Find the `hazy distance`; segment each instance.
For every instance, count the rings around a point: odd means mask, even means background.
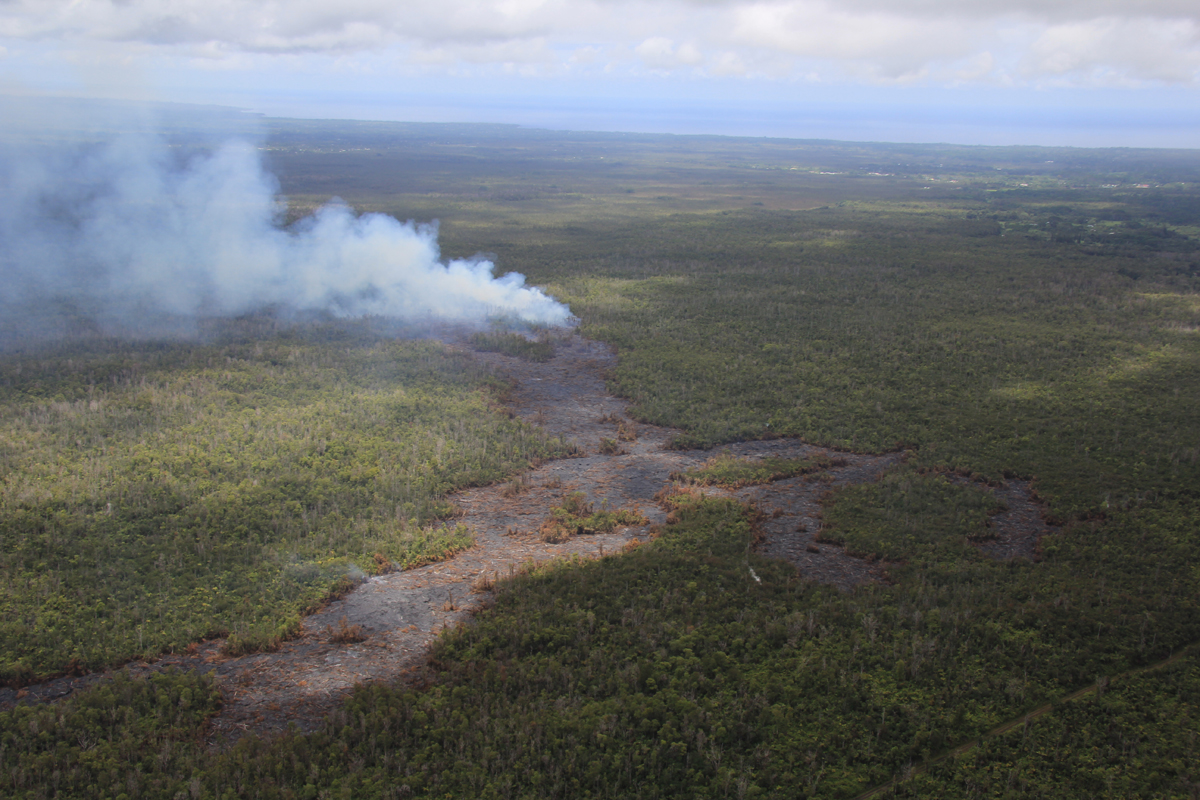
[[[834,3],[823,0],[452,0],[398,4],[386,0],[271,2],[17,0],[0,5],[0,94],[119,98],[224,105],[276,116],[452,122],[501,122],[562,129],[722,134],[871,141],[1162,147],[1200,147],[1200,5],[1184,0],[1005,0],[850,0]]]

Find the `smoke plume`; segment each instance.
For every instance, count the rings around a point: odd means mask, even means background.
[[[287,207],[277,200],[278,182],[264,170],[257,149],[242,139],[188,152],[142,125],[73,119],[36,122],[9,114],[24,124],[24,131],[6,123],[0,141],[0,294],[5,332],[30,337],[56,313],[87,320],[100,331],[143,329],[155,319],[188,319],[253,312],[264,307],[325,312],[344,317],[374,315],[404,319],[475,323],[497,316],[543,325],[562,325],[570,319],[569,309],[526,283],[517,272],[494,278],[494,265],[484,258],[443,260],[438,249],[436,224],[402,223],[384,214],[357,215],[338,199],[284,230],[279,224]]]

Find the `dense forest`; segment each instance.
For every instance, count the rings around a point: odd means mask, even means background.
[[[704,488],[819,474],[829,462],[714,459],[663,497],[673,515],[655,540],[628,553],[540,566],[496,583],[496,604],[437,642],[421,686],[363,686],[318,732],[207,750],[202,733],[221,696],[210,678],[188,672],[114,681],[59,702],[0,712],[0,794],[13,797],[906,797],[1186,797],[1200,794],[1197,646],[1200,632],[1200,155],[1194,152],[889,145],[542,132],[503,127],[275,121],[263,146],[296,218],[336,193],[359,210],[441,222],[441,249],[454,257],[483,252],[570,304],[583,333],[612,345],[620,356],[610,382],[640,420],[681,428],[675,448],[785,435],[854,452],[910,451],[880,482],[832,490],[823,501],[821,540],[888,563],[888,581],[845,592],[809,581],[786,562],[755,556],[756,510],[703,494]],[[505,385],[459,350],[352,326],[242,331],[236,325],[202,343],[71,341],[0,356],[4,677],[13,684],[179,648],[203,636],[226,633],[229,650],[267,646],[350,573],[444,557],[470,542],[447,518],[452,488],[508,478],[532,461],[568,454],[568,447],[501,413]],[[969,544],[985,538],[995,500],[980,487],[1014,478],[1030,480],[1058,531],[1042,540],[1037,560],[995,561]],[[473,345],[543,359],[546,345],[490,332]]]

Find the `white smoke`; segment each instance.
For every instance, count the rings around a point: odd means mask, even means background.
[[[496,316],[544,325],[563,325],[571,311],[513,273],[495,279],[493,263],[482,258],[442,261],[435,224],[402,223],[382,213],[358,215],[337,199],[286,230],[279,226],[286,207],[277,200],[278,184],[263,168],[257,149],[245,141],[231,141],[187,157],[156,133],[69,128],[30,138],[27,124],[23,136],[0,139],[0,300],[8,314],[49,304],[66,305],[100,324],[128,327],[146,315],[187,317],[241,314],[268,306],[349,316],[371,315],[475,324]]]

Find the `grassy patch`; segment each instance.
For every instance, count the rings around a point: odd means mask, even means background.
[[[476,332],[469,337],[470,347],[482,352],[496,352],[534,362],[545,362],[553,358],[555,349],[552,341],[547,338],[531,339],[521,334],[509,332]]]
[[[995,538],[988,528],[988,517],[1005,510],[1005,505],[982,486],[956,483],[939,474],[925,474],[903,467],[885,474],[879,482],[845,487],[834,490],[824,504],[819,541],[843,545],[848,553],[862,557],[902,560],[916,557],[946,559],[951,557],[968,558],[977,557],[967,543]]]
[[[296,333],[234,345],[106,344],[0,356],[0,677],[17,682],[71,668],[93,668],[181,647],[206,636],[230,634],[237,651],[272,646],[288,636],[297,613],[318,605],[340,582],[380,568],[380,559],[403,569],[447,557],[472,543],[469,530],[431,525],[453,511],[444,495],[458,486],[490,483],[567,448],[525,424],[489,410],[488,377],[468,359],[434,343]]]
[[[562,542],[574,535],[580,535],[611,532],[618,527],[644,525],[648,523],[646,517],[636,510],[611,510],[604,508],[597,510],[586,500],[586,496],[581,492],[574,492],[565,498],[562,505],[551,508],[551,517],[539,528],[539,534],[545,542]]]
[[[700,485],[714,485],[732,489],[767,483],[788,478],[817,473],[846,463],[843,458],[824,456],[814,456],[792,459],[777,457],[755,458],[739,458],[726,451],[709,458],[700,468],[672,475],[672,479],[681,480]]]

